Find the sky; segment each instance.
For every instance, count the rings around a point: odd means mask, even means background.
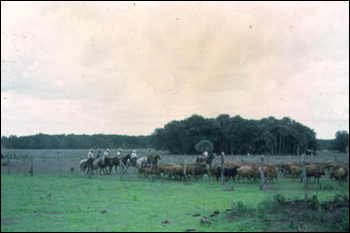
[[[318,138],[331,139],[338,130],[349,130],[349,2],[144,2],[25,2],[1,1],[1,135],[66,134],[109,134],[148,135],[173,120],[182,120],[196,113],[210,119],[222,114],[238,115],[250,119],[260,119],[271,116],[278,118],[289,117],[315,130]]]

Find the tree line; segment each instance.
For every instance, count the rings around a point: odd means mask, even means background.
[[[169,123],[163,128],[157,128],[151,136],[151,142],[156,149],[167,150],[175,154],[189,154],[198,153],[195,148],[195,145],[202,140],[208,140],[213,143],[215,152],[219,153],[223,151],[227,154],[268,154],[272,155],[281,154],[300,154],[311,150],[316,151],[318,144],[314,130],[290,118],[277,119],[272,117],[256,120],[245,119],[240,116],[232,116],[223,113],[216,118],[205,118],[199,115],[194,115],[182,121],[173,121]]]
[[[213,148],[213,152],[220,153],[223,151],[227,154],[268,154],[273,155],[300,154],[320,149],[345,151],[345,147],[349,145],[349,133],[345,131],[338,131],[335,140],[317,140],[314,130],[290,118],[286,117],[282,119],[278,119],[271,117],[258,120],[245,119],[240,116],[236,116],[232,117],[226,114],[222,114],[215,118],[205,118],[199,115],[194,115],[186,119],[179,121],[173,121],[167,124],[162,128],[157,128],[151,135],[147,136],[105,135],[101,134],[95,135],[51,135],[41,134],[21,137],[13,136],[1,138],[1,146],[5,148],[16,149],[64,149],[117,148],[140,149],[151,148],[168,151],[172,154],[197,154],[201,152],[200,142],[205,141]]]
[[[109,148],[131,148],[144,149],[150,147],[150,136],[136,136],[114,135],[104,135],[100,134],[96,135],[76,135],[72,134],[68,135],[52,135],[38,134],[38,135],[19,137],[16,136],[4,137],[1,138],[1,146],[5,148],[14,149],[89,149],[93,148],[97,149],[100,148],[104,149]]]

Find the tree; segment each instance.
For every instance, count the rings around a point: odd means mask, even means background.
[[[214,149],[213,143],[208,140],[201,140],[200,142],[195,145],[195,148],[197,152],[202,153],[208,148],[209,151],[213,151]]]
[[[333,150],[337,150],[343,152],[345,152],[347,147],[349,146],[349,133],[346,131],[338,131],[335,136],[336,136],[336,139],[333,141],[332,146]]]

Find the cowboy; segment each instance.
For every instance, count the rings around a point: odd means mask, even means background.
[[[206,148],[203,154],[203,156],[207,159],[209,155],[209,151],[208,153],[209,149],[210,148]]]
[[[203,155],[205,159],[205,163],[207,164],[208,163],[209,155],[209,151],[208,153],[209,149],[210,148],[206,148],[204,152],[203,151]]]
[[[149,164],[153,159],[153,153],[151,149],[152,148],[149,148],[147,154],[147,160]]]
[[[104,156],[108,158],[110,153],[110,150],[108,149],[106,149],[105,153],[104,151]]]
[[[93,163],[93,162],[95,158],[93,154],[93,150],[91,149],[88,154],[88,159],[87,163],[89,167],[89,169],[91,169],[92,171]]]
[[[99,159],[101,156],[101,151],[100,149],[96,155],[96,159]]]
[[[148,150],[147,156],[149,157],[153,155],[153,153],[150,147]]]
[[[133,150],[131,155],[131,159],[138,159],[137,152],[136,150]]]
[[[122,155],[122,149],[119,148],[117,154],[118,157],[121,157]]]
[[[132,166],[136,166],[136,162],[138,158],[137,153],[137,151],[135,150],[133,150],[131,156],[131,162]]]

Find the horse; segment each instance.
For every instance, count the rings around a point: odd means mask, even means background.
[[[154,156],[156,157],[150,156],[147,158],[147,164],[155,166],[157,166],[158,162],[158,160],[161,160],[159,153],[158,155]]]
[[[137,162],[138,158],[132,158],[130,161],[130,166],[135,167],[137,167]]]
[[[117,157],[111,158],[108,157],[105,159],[106,167],[109,167],[109,171],[108,174],[111,174],[112,172],[113,166],[115,166],[115,169],[118,174],[117,168],[120,164],[120,160],[118,156]]]
[[[94,160],[92,166],[92,171],[91,171],[93,175],[93,170],[99,170],[98,175],[100,178],[101,172],[106,166],[105,165],[105,158],[107,157],[103,156],[99,158]],[[90,170],[91,169],[88,165],[88,169]]]
[[[206,158],[203,156],[201,156],[197,157],[196,163],[199,164],[203,164],[204,162],[207,166],[208,164],[210,168],[212,168],[212,164],[214,159],[215,159],[215,155],[216,154],[212,153]]]
[[[87,161],[89,160],[85,159],[83,160],[81,160],[79,165],[80,167],[80,169],[82,173],[82,175],[85,175],[86,174],[86,170],[88,167]]]
[[[147,164],[147,157],[145,157],[138,159],[136,162],[136,166],[139,170],[140,169],[145,165]]]
[[[124,174],[128,169],[130,166],[131,155],[129,154],[130,155],[126,155],[126,156],[121,158],[122,166],[122,170]]]

